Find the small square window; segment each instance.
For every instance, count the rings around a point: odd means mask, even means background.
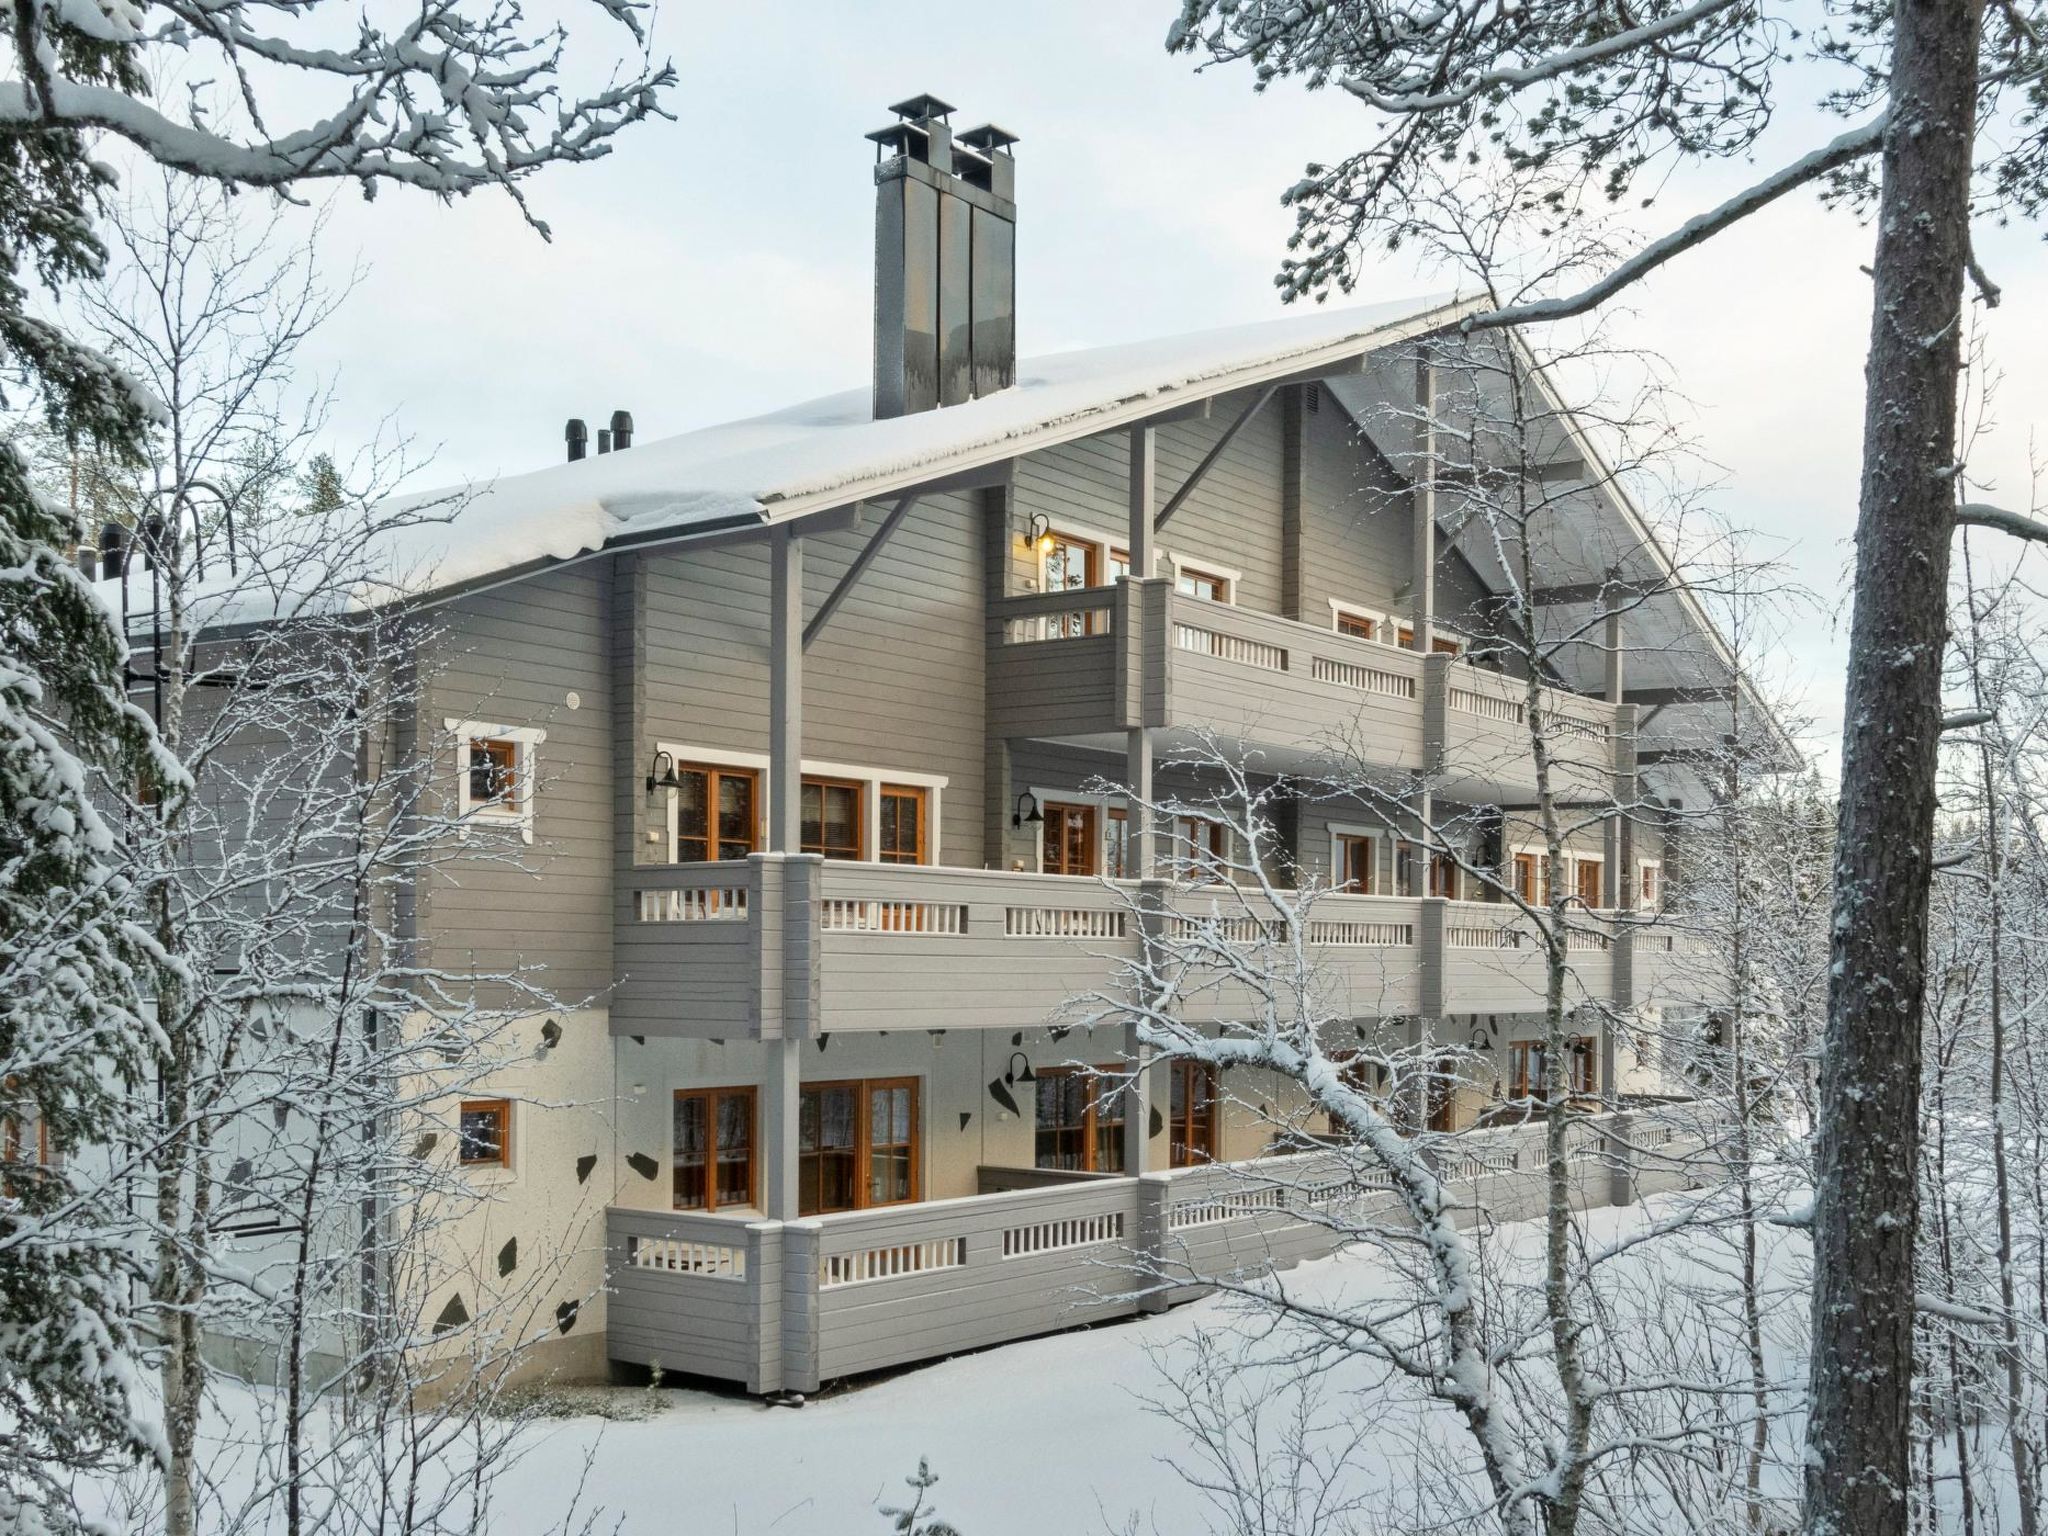
[[[509,1166],[510,1104],[506,1099],[464,1101],[460,1110],[458,1135],[459,1161],[466,1166]]]
[[[521,787],[519,781],[519,747],[516,742],[503,738],[474,738],[468,745],[468,800],[473,813],[499,815],[516,815]]]

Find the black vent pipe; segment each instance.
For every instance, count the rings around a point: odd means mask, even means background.
[[[611,442],[615,450],[625,450],[631,446],[634,429],[634,423],[631,414],[624,410],[615,410],[610,419]]]
[[[565,438],[567,446],[567,460],[573,462],[582,460],[586,456],[588,440],[588,428],[581,418],[569,418],[565,430]]]

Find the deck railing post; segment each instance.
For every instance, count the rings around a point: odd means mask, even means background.
[[[782,1383],[784,1390],[814,1393],[820,1385],[819,1310],[820,1242],[823,1228],[815,1221],[794,1221],[781,1224],[781,1289],[780,1308]]]
[[[1603,1130],[1609,1186],[1607,1204],[1618,1207],[1633,1204],[1637,1198],[1636,1158],[1633,1146],[1635,1131],[1635,1117],[1622,1111],[1604,1117]]]
[[[1133,1247],[1139,1279],[1139,1309],[1147,1314],[1167,1311],[1170,1300],[1165,1272],[1172,1193],[1172,1175],[1166,1172],[1150,1172],[1138,1176],[1136,1191],[1137,1207]]]
[[[753,1309],[749,1331],[750,1354],[748,1390],[763,1396],[783,1390],[785,1383],[782,1301],[783,1229],[781,1222],[750,1223],[745,1229],[747,1252],[746,1285]]]

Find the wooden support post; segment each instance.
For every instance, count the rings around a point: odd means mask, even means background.
[[[802,539],[785,527],[776,527],[770,536],[770,674],[769,681],[770,761],[768,779],[768,852],[799,852],[802,757],[803,648],[802,639],[803,575]]]
[[[1432,367],[1425,357],[1417,362],[1416,395],[1420,421],[1416,432],[1419,461],[1413,498],[1412,568],[1410,586],[1410,618],[1413,648],[1426,655],[1433,650],[1434,594],[1436,563],[1436,381]]]
[[[1131,577],[1139,582],[1150,579],[1155,561],[1154,513],[1157,491],[1155,430],[1142,424],[1130,429],[1128,526],[1127,531]],[[1126,809],[1130,857],[1127,878],[1150,879],[1155,871],[1156,846],[1150,805],[1153,797],[1153,746],[1150,728],[1138,723],[1127,730]],[[1124,604],[1123,613],[1135,617],[1139,605],[1135,602]],[[1141,637],[1132,634],[1124,643],[1137,644]]]
[[[783,1038],[762,1041],[764,1060],[759,1095],[761,1110],[761,1143],[764,1153],[761,1183],[761,1203],[764,1214],[772,1221],[793,1221],[798,1215],[798,1123],[800,1107],[801,1039]]]

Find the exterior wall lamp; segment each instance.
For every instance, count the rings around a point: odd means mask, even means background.
[[[647,795],[651,799],[658,790],[681,789],[681,785],[672,755],[664,750],[656,750],[645,782]]]
[[[1020,794],[1013,810],[1012,824],[1014,828],[1020,828],[1026,825],[1042,824],[1044,819],[1037,801],[1031,791],[1027,790]]]
[[[1024,1052],[1019,1050],[1013,1052],[1006,1067],[1004,1082],[1010,1084],[1021,1082],[1036,1082],[1036,1077],[1028,1058]],[[1023,1064],[1020,1070],[1016,1065],[1020,1060]]]
[[[1042,513],[1033,513],[1028,520],[1028,540],[1032,546],[1042,552],[1048,552],[1053,544],[1048,517]]]

